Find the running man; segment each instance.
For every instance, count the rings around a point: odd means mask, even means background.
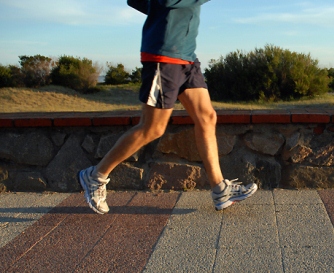
[[[210,0],[127,0],[128,5],[147,15],[142,31],[141,60],[143,66],[142,73],[142,82],[139,98],[143,104],[141,118],[139,124],[127,131],[115,144],[97,165],[81,170],[78,174],[80,182],[85,192],[85,197],[90,207],[99,214],[107,213],[109,209],[106,199],[106,186],[110,179],[108,177],[114,168],[145,145],[158,138],[164,134],[176,100],[180,101],[194,122],[195,135],[198,150],[204,165],[212,190],[213,202],[216,210],[221,210],[231,205],[236,201],[241,201],[254,194],[257,189],[257,185],[252,183],[245,186],[235,180],[224,179],[220,166],[216,136],[216,113],[213,108],[205,80],[195,53],[198,30],[199,26],[201,5]]]

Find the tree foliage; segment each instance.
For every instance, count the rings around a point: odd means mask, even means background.
[[[51,70],[55,64],[51,58],[39,55],[31,56],[22,55],[24,56],[19,56],[20,61],[19,62],[21,66],[21,72],[23,76],[23,80],[24,84],[28,87],[37,87],[50,84],[51,80],[50,75]]]
[[[10,68],[8,66],[4,66],[0,65],[0,87],[7,87],[11,86],[11,79],[12,77]]]
[[[141,76],[142,68],[140,68],[136,67],[133,71],[132,69],[132,72],[130,76],[130,79],[132,83],[140,83],[141,81]]]
[[[333,93],[334,91],[334,68],[330,68],[329,70],[328,68],[328,75],[330,79],[329,87]]]
[[[58,85],[60,85],[71,88],[78,91],[85,92],[91,88],[95,87],[98,81],[98,77],[101,71],[101,68],[90,60],[86,58],[81,59],[70,56],[61,56],[58,61],[51,73],[52,83]]]
[[[7,66],[4,66],[0,65],[0,87],[24,87],[25,85],[24,80],[24,76],[22,73],[20,68],[16,66],[11,65]]]
[[[318,61],[312,59],[310,55],[302,54],[283,49],[272,45],[268,45],[263,49],[256,49],[248,53],[244,53],[241,51],[231,52],[224,58],[210,61],[209,68],[205,70],[205,74],[210,92],[212,98],[216,100],[244,101],[253,100],[269,100],[273,101],[294,99],[306,96],[312,97],[316,95],[328,92],[329,79],[327,69],[322,69],[318,67]]]
[[[105,83],[114,85],[117,84],[124,84],[129,82],[130,75],[125,69],[124,65],[120,63],[121,64],[117,64],[117,66],[114,66],[109,63],[107,63],[108,68],[109,68],[105,76]]]

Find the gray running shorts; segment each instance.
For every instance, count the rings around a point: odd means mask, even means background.
[[[196,88],[208,88],[200,67],[200,63],[197,59],[193,64],[184,65],[152,62],[143,62],[142,77],[142,83],[139,96],[140,101],[155,108],[163,108],[168,109],[173,108],[178,96],[187,89]]]

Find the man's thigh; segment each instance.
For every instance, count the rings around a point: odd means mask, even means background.
[[[213,108],[208,90],[205,88],[190,88],[192,89],[187,89],[181,94],[180,94],[178,98],[187,111],[194,121],[195,122],[205,118],[209,115],[209,116],[215,113],[215,111]]]

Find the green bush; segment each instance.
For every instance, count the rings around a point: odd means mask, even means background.
[[[81,59],[70,56],[63,56],[59,58],[59,59],[55,68],[52,69],[51,75],[52,83],[56,85],[60,85],[71,88],[78,91],[85,92],[90,89],[95,87],[98,81],[98,77],[101,71],[101,69],[97,64],[93,64],[92,61],[86,58]]]
[[[329,70],[328,68],[328,75],[330,79],[329,87],[331,92],[334,92],[334,68],[330,68]]]
[[[10,87],[11,85],[12,76],[10,68],[7,66],[0,65],[0,87]]]
[[[128,83],[130,78],[130,74],[126,71],[124,65],[122,64],[117,64],[117,66],[116,67],[108,63],[107,64],[108,68],[109,68],[105,76],[105,83],[108,84],[114,85],[119,84],[124,84]]]
[[[273,101],[294,99],[306,96],[313,97],[316,95],[328,92],[329,79],[327,69],[319,69],[317,60],[313,60],[310,55],[301,54],[270,45],[266,45],[264,49],[256,49],[248,53],[244,53],[239,51],[229,53],[225,58],[210,61],[209,68],[205,70],[205,75],[212,99],[217,100],[239,101],[260,100]]]
[[[132,83],[141,83],[141,76],[142,68],[137,68],[136,66],[135,70],[133,70],[130,76],[130,79]]]
[[[19,57],[20,61],[19,62],[21,66],[21,72],[23,76],[23,80],[26,87],[38,87],[50,84],[51,82],[50,73],[55,64],[51,58],[39,55],[29,56],[24,55]]]
[[[4,66],[0,65],[0,87],[24,87],[25,85],[24,80],[24,76],[22,73],[20,68],[16,66],[11,65],[7,66]]]

